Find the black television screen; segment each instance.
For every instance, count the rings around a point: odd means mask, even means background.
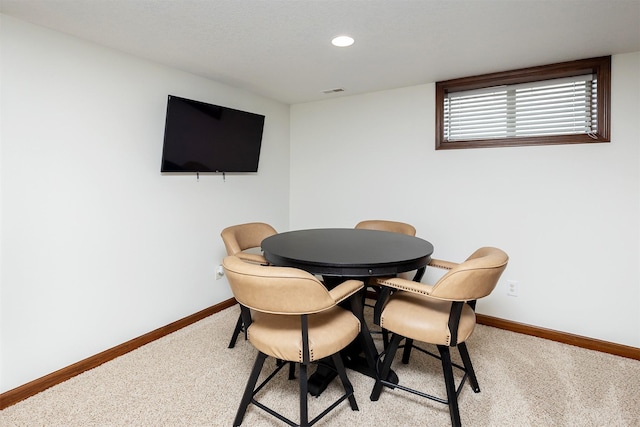
[[[161,172],[257,172],[265,116],[169,95],[167,105]]]

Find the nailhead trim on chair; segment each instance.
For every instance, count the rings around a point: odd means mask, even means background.
[[[431,295],[425,290],[420,290],[413,288],[411,288],[400,285],[394,283],[388,282],[385,280],[380,280],[377,282],[381,285],[385,285],[396,289],[409,291],[413,293],[419,293],[425,295]]]
[[[436,262],[431,261],[429,264],[429,265],[434,267],[444,269],[449,270],[452,268],[449,266],[443,265]]]

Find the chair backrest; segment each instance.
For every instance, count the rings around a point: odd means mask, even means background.
[[[504,251],[491,247],[484,247],[477,250],[463,262],[448,271],[434,286],[430,293],[431,297],[457,301],[467,301],[479,299],[488,295],[493,291],[508,262],[508,256]]]
[[[257,311],[275,314],[309,314],[323,311],[336,305],[336,303],[325,286],[313,275],[303,270],[287,267],[266,266],[245,262],[235,256],[226,256],[223,261],[224,270],[236,300],[244,306]]]
[[[235,255],[242,251],[252,248],[260,247],[262,240],[270,236],[277,234],[276,230],[269,224],[258,222],[254,222],[231,226],[226,228],[220,233],[228,255]]]
[[[366,229],[375,230],[386,231],[415,236],[417,230],[411,225],[406,223],[394,221],[384,220],[366,220],[358,223],[355,227],[357,229]]]

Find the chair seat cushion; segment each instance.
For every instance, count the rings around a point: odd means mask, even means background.
[[[275,315],[259,312],[254,312],[253,321],[247,331],[248,338],[252,344],[260,351],[275,358],[288,361],[302,362],[302,354],[301,315]],[[332,308],[319,313],[308,315],[309,335],[309,348],[311,361],[315,361],[331,355],[341,350],[354,340],[360,332],[360,320],[350,312],[338,306]]]
[[[449,316],[452,302],[431,298],[427,296],[400,291],[393,294],[387,303],[381,315],[381,327],[408,338],[432,344],[449,346],[451,342],[451,333],[448,326]],[[458,329],[457,343],[464,342],[473,332],[475,325],[475,314],[469,305],[464,304]]]

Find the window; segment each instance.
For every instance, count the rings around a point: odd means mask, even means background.
[[[445,81],[436,83],[436,149],[448,149],[508,146],[564,144],[610,142],[610,79],[611,57],[608,56]]]

